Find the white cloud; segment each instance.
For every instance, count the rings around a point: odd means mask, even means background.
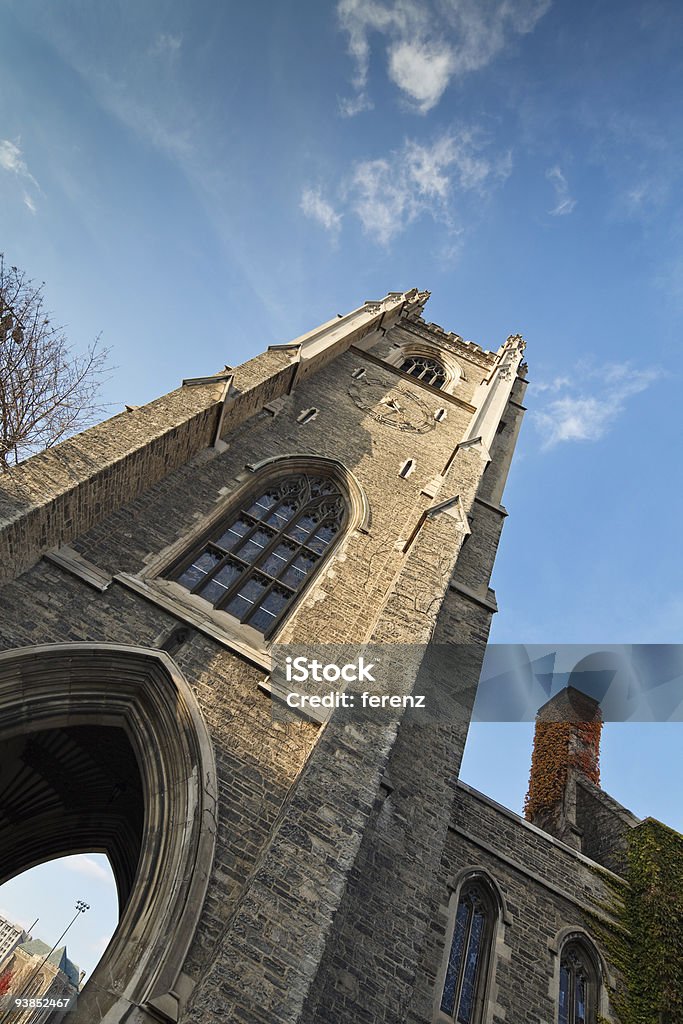
[[[339,98],[339,112],[342,117],[353,117],[362,112],[373,109],[374,105],[369,99],[363,90],[352,97]]]
[[[509,154],[494,160],[481,155],[483,144],[474,132],[465,130],[458,132],[448,132],[426,145],[407,139],[401,149],[392,153],[388,157],[356,163],[345,190],[347,201],[360,220],[364,230],[381,244],[386,244],[421,214],[428,213],[453,228],[452,210],[449,202],[455,192],[475,191],[482,194],[493,184],[507,176],[510,169]]]
[[[29,171],[19,144],[3,138],[0,142],[0,169],[14,175],[24,183],[22,200],[32,214],[36,214],[36,205],[34,200],[28,192],[26,187],[31,187],[37,191],[41,191],[38,183]]]
[[[389,75],[396,85],[415,102],[420,113],[426,113],[438,103],[446,88],[455,69],[454,54],[450,47],[442,43],[432,44],[406,41],[402,41],[389,49]]]
[[[19,174],[23,174],[28,173],[26,165],[23,160],[20,148],[14,143],[9,140],[0,140],[0,166],[3,170]]]
[[[341,226],[342,217],[335,210],[330,203],[323,198],[319,189],[305,188],[302,194],[300,207],[304,214],[318,223],[326,230],[334,234],[338,232]]]
[[[371,38],[379,34],[385,44],[390,78],[422,114],[437,104],[453,77],[474,71],[488,64],[505,47],[512,36],[530,32],[549,7],[551,0],[490,0],[485,4],[480,0],[359,0],[338,0],[337,11],[340,26],[348,37],[348,51],[356,67],[352,83],[359,102],[355,108],[352,100],[347,102],[345,113],[350,114],[367,108],[369,102],[366,93],[371,56]]]
[[[570,378],[566,376],[557,376],[550,381],[544,382],[542,381],[534,383],[534,389],[536,393],[540,393],[549,391],[554,392],[570,386],[571,382]]]
[[[161,33],[155,39],[149,50],[150,55],[161,57],[173,57],[177,55],[181,48],[182,44],[182,37],[173,35],[168,33]]]
[[[568,184],[566,179],[559,166],[555,165],[546,172],[546,177],[553,185],[555,191],[556,203],[555,207],[548,212],[555,216],[569,215],[576,206],[576,200],[570,196]]]
[[[63,858],[62,865],[67,869],[76,872],[96,881],[103,882],[112,886],[115,884],[111,872],[106,870],[102,865],[87,855],[76,855]]]
[[[583,384],[595,380],[596,386],[591,393],[571,389],[571,379],[559,377],[548,383],[536,387],[537,391],[564,392],[533,415],[536,427],[543,436],[542,449],[547,450],[562,442],[599,440],[605,435],[613,423],[624,411],[629,398],[645,390],[663,374],[657,369],[636,370],[628,363],[607,365],[581,374]]]
[[[9,140],[0,140],[0,169],[16,174],[17,176],[30,182],[38,189],[38,183],[29,171],[21,150],[19,145]]]

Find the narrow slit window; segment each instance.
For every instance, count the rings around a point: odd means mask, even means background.
[[[305,424],[312,421],[316,419],[319,410],[314,407],[307,409],[302,411],[297,418],[297,422],[301,424]]]
[[[299,474],[280,481],[248,499],[225,520],[202,545],[171,570],[169,576],[193,594],[209,602],[214,608],[225,611],[267,636],[271,634],[341,535],[347,516],[347,502],[332,479]]]

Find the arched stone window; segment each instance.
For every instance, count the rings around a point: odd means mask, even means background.
[[[434,387],[441,389],[445,386],[447,379],[447,372],[443,365],[437,360],[421,354],[415,354],[406,356],[400,367],[402,371]]]
[[[348,521],[348,502],[333,477],[298,471],[263,483],[258,490],[253,490],[199,541],[191,552],[173,565],[167,575],[188,590],[267,636],[271,635],[339,538]]]
[[[595,964],[595,958],[588,949],[587,944],[581,940],[573,939],[565,944],[561,951],[559,985],[558,1012],[557,1024],[596,1024],[598,995],[598,974]]]
[[[497,908],[489,888],[482,879],[477,878],[465,882],[460,890],[451,927],[449,952],[439,1010],[438,1021],[452,1021],[456,1024],[481,1024],[484,1018],[486,987]]]

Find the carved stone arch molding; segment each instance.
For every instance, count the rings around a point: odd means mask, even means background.
[[[549,995],[557,1001],[560,985],[560,970],[562,953],[565,948],[572,945],[579,945],[594,973],[597,990],[595,1011],[597,1016],[606,1022],[614,1021],[610,1005],[608,991],[616,988],[617,980],[614,974],[610,971],[602,952],[589,932],[580,925],[570,925],[562,927],[548,942],[548,948],[551,954],[552,964],[552,975],[549,988]]]
[[[478,865],[471,865],[464,868],[448,879],[447,886],[451,893],[458,894],[463,886],[469,882],[479,882],[488,889],[496,906],[498,916],[505,926],[512,925],[512,917],[508,908],[505,896],[497,880],[484,868]]]
[[[114,644],[76,643],[31,647],[0,654],[0,741],[4,751],[21,750],[16,760],[31,783],[30,799],[22,803],[17,782],[5,771],[0,798],[5,813],[0,818],[0,883],[41,861],[69,854],[99,850],[109,854],[119,890],[121,917],[113,938],[81,994],[69,1024],[89,1024],[175,1020],[190,982],[180,974],[202,909],[214,856],[216,823],[217,779],[212,743],[198,705],[189,686],[171,658],[163,652]],[[110,758],[116,759],[123,782],[111,787]],[[110,756],[99,755],[95,740],[105,748]],[[94,803],[107,795],[98,811]]]

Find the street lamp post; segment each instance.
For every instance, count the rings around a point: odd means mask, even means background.
[[[79,915],[85,912],[91,908],[86,902],[79,900],[75,904],[76,913],[65,929],[39,964],[35,967],[22,987],[21,991],[12,997],[17,1000],[27,994],[31,981],[42,968],[69,930]],[[8,1008],[0,1019],[0,1024],[4,1024],[8,1017],[10,1012],[10,1008]]]

